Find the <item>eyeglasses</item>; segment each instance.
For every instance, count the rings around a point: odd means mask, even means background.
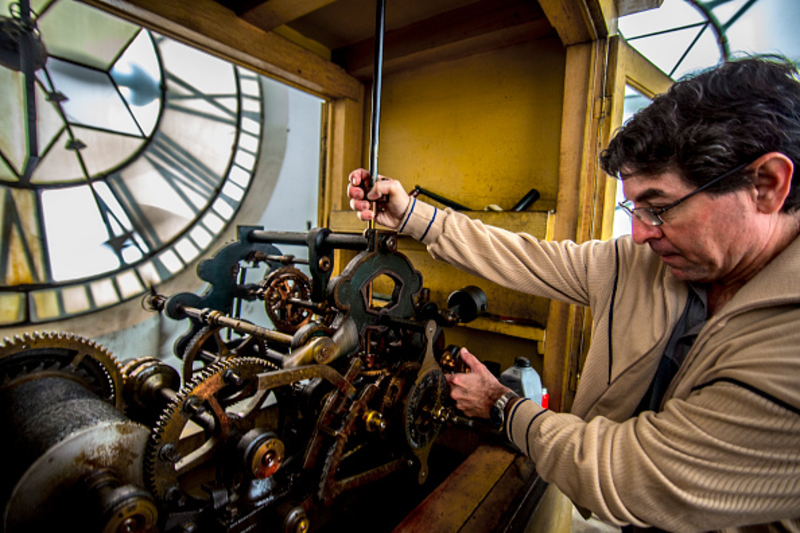
[[[660,226],[665,222],[661,217],[664,213],[688,199],[708,188],[712,185],[742,170],[750,164],[749,162],[738,166],[731,170],[717,177],[667,206],[662,208],[656,208],[644,207],[632,208],[628,205],[630,201],[621,202],[617,204],[630,216],[634,216],[646,224],[653,226]]]

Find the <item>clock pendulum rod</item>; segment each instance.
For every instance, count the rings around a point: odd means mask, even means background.
[[[370,185],[374,185],[378,178],[378,159],[382,81],[385,20],[385,0],[377,0],[374,57],[374,67],[372,91],[371,111],[370,152],[369,167]],[[374,215],[369,222],[369,229],[375,229]],[[377,201],[372,205],[373,215],[376,211]]]

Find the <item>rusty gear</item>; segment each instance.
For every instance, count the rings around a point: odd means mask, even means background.
[[[256,425],[255,419],[270,396],[268,391],[258,391],[258,375],[270,369],[266,361],[255,358],[233,358],[207,367],[179,392],[177,396],[163,412],[152,433],[145,452],[145,479],[147,486],[158,500],[172,503],[182,498],[208,499],[208,494],[203,491],[202,485],[215,480],[214,460],[218,451],[224,447],[233,433],[247,431]]]
[[[123,378],[120,365],[115,357],[104,347],[91,340],[78,335],[54,332],[35,332],[4,339],[0,345],[0,387],[6,386],[18,379],[40,372],[65,374],[77,378],[86,384],[90,390],[103,400],[121,410],[123,406],[123,398],[122,394]]]

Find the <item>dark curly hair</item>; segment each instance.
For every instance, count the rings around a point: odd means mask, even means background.
[[[800,162],[800,85],[797,68],[787,59],[773,55],[745,57],[728,61],[716,67],[682,79],[676,83],[664,94],[657,96],[650,105],[638,112],[623,125],[600,156],[600,164],[605,172],[623,179],[630,174],[657,175],[667,171],[677,172],[688,184],[697,187],[738,166],[753,161],[767,152],[779,152],[791,159],[797,169]],[[743,170],[707,189],[713,194],[721,194],[746,187],[751,181]],[[791,213],[800,208],[800,185],[793,179],[790,193],[782,208],[782,212]]]

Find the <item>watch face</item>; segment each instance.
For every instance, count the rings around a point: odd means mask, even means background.
[[[29,12],[21,4],[0,0],[0,38],[17,45],[0,51],[0,326],[48,322],[94,311],[140,296],[151,287],[177,274],[209,248],[235,215],[250,185],[260,144],[262,117],[260,85],[258,75],[72,0],[31,0]]]

